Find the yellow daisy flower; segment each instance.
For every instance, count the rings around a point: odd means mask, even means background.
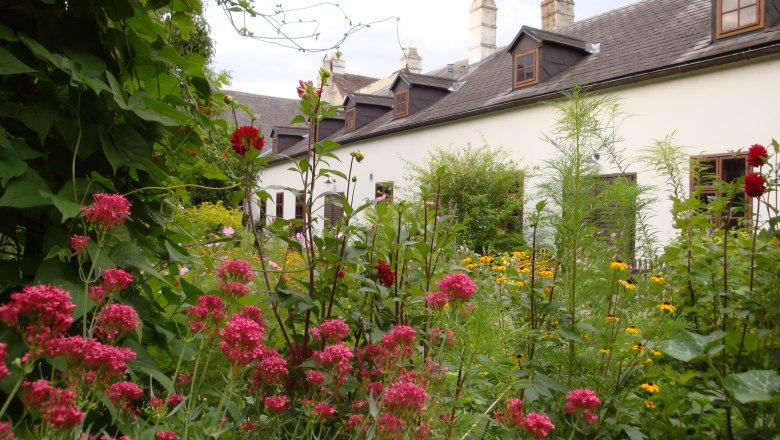
[[[670,303],[669,302],[665,302],[661,304],[658,304],[656,307],[660,310],[666,312],[672,313],[676,312],[676,307]]]
[[[509,279],[505,276],[500,276],[494,280],[498,283],[504,283]]]
[[[523,266],[516,268],[516,270],[519,274],[525,274],[530,273],[530,269],[529,268],[525,266]]]
[[[644,383],[640,385],[640,388],[648,392],[649,393],[656,393],[660,392],[660,386],[652,382],[647,382],[649,383]]]
[[[524,251],[514,251],[513,254],[516,258],[521,259],[528,258],[528,253]]]
[[[471,263],[466,266],[467,269],[474,269],[480,266],[476,263]]]
[[[504,271],[506,270],[506,266],[502,265],[496,265],[491,268],[492,271]]]
[[[628,269],[628,267],[627,263],[626,263],[621,260],[617,260],[610,263],[610,269],[624,271]]]
[[[637,327],[633,326],[629,326],[627,327],[626,327],[625,331],[632,334],[638,334],[640,333],[640,329]]]
[[[609,322],[616,322],[620,321],[620,318],[612,314],[606,316],[605,320]]]
[[[650,354],[657,357],[661,356],[662,352],[658,350],[654,349],[651,349],[650,352]]]
[[[547,268],[543,268],[539,269],[538,274],[542,277],[546,279],[552,279],[554,275],[553,271]]]
[[[665,283],[665,279],[660,275],[655,275],[650,277],[650,281],[654,283],[660,284],[664,284]]]
[[[598,350],[598,351],[603,354],[609,354],[611,350],[609,348],[603,347]]]
[[[626,290],[635,290],[636,288],[636,284],[634,284],[634,281],[630,279],[626,280],[623,280],[622,284]]]
[[[648,409],[655,409],[656,407],[656,406],[652,401],[646,400],[645,402],[644,400],[645,407]]]
[[[516,280],[515,285],[519,287],[522,287],[526,284],[522,281],[517,281]]]
[[[632,347],[633,350],[637,350],[641,352],[643,352],[647,349],[646,348],[644,345],[640,344],[634,344]]]
[[[468,265],[472,263],[473,263],[473,259],[470,257],[464,257],[460,262],[461,265]]]
[[[486,255],[484,256],[482,256],[477,260],[481,263],[490,263],[494,261],[494,258],[490,256]]]

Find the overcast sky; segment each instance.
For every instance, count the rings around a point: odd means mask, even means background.
[[[342,0],[337,2],[344,14],[334,4],[312,0],[255,0],[257,12],[273,15],[279,2],[287,9],[286,22],[285,31],[292,35],[304,36],[318,31],[319,38],[298,41],[306,49],[320,49],[330,47],[350,28],[350,23],[374,23],[369,27],[350,35],[340,46],[347,72],[381,78],[399,69],[402,47],[412,46],[418,49],[425,72],[468,57],[469,0]],[[230,89],[265,95],[293,98],[297,97],[295,90],[299,79],[313,79],[326,52],[302,52],[273,45],[268,38],[279,38],[263,17],[246,18],[241,14],[233,14],[234,23],[262,37],[266,37],[265,41],[239,36],[223,11],[213,0],[207,0],[206,12],[216,47],[216,69],[230,71],[233,77]],[[522,25],[540,27],[541,17],[540,0],[495,0],[498,10],[497,43],[499,47],[509,44]],[[575,0],[575,21],[634,3],[640,0]]]

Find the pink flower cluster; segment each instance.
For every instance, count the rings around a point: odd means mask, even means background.
[[[380,438],[396,438],[402,433],[404,422],[401,418],[389,413],[384,413],[377,417],[377,434],[379,434]]]
[[[459,273],[447,275],[436,283],[441,291],[449,295],[452,300],[469,301],[473,294],[475,293],[477,286],[467,275]]]
[[[350,330],[346,323],[338,319],[330,319],[332,320],[327,320],[318,326],[312,329],[312,337],[316,340],[320,341],[324,340],[328,343],[337,343],[342,340],[348,335]]]
[[[335,415],[336,411],[332,406],[326,403],[319,403],[314,407],[313,411],[317,418],[321,420],[325,420]]]
[[[118,194],[111,194],[97,193],[92,195],[92,205],[81,209],[84,214],[87,221],[100,229],[107,230],[114,228],[116,226],[123,224],[130,214],[131,203],[123,196]]]
[[[136,383],[125,381],[123,382],[118,382],[113,384],[107,389],[106,394],[108,398],[117,409],[125,411],[131,414],[135,413],[137,411],[133,404],[134,401],[140,400],[143,396],[143,391]]]
[[[54,387],[47,381],[42,378],[33,382],[24,382],[22,392],[22,400],[24,404],[28,409],[37,411],[40,415],[44,423],[48,424],[57,429],[69,430],[80,424],[85,414],[80,412],[75,404],[76,400],[76,392],[71,390],[66,390]]]
[[[203,295],[196,300],[196,305],[189,307],[186,312],[189,318],[189,325],[191,330],[196,333],[205,331],[216,332],[226,315],[225,304],[221,298],[211,295]]]
[[[431,339],[434,341],[440,341],[449,346],[453,345],[457,337],[457,332],[449,329],[445,329],[433,328],[431,331]]]
[[[122,269],[116,268],[111,268],[105,270],[101,278],[101,283],[98,285],[90,286],[89,291],[90,298],[97,304],[101,304],[109,297],[115,293],[125,289],[132,283],[132,275]]]
[[[289,402],[289,398],[283,394],[278,396],[269,396],[264,399],[264,404],[267,409],[272,412],[278,413],[282,413]]]
[[[259,307],[251,305],[244,305],[238,315],[244,318],[252,320],[256,323],[261,327],[264,332],[267,328],[265,324],[266,321]]]
[[[77,254],[81,253],[87,247],[89,240],[89,236],[78,235],[74,235],[70,237],[69,243],[71,248]]]
[[[383,347],[384,347],[395,355],[399,355],[407,357],[413,355],[413,347],[414,341],[417,335],[416,331],[411,327],[403,325],[396,325],[390,332],[383,336],[381,342]]]
[[[0,382],[11,373],[10,372],[5,362],[6,358],[8,357],[7,348],[7,343],[0,343]]]
[[[440,310],[444,308],[449,303],[451,299],[449,295],[444,292],[439,291],[428,294],[425,299],[427,307],[434,310]]]
[[[547,415],[539,413],[532,413],[524,414],[522,402],[519,398],[510,398],[505,403],[502,410],[496,411],[496,421],[501,424],[510,428],[516,429],[522,427],[537,438],[546,438],[555,427],[551,420]]]
[[[0,307],[0,321],[7,325],[18,329],[24,334],[27,342],[33,349],[33,355],[37,355],[36,351],[49,340],[58,336],[69,328],[73,321],[71,314],[75,307],[71,300],[71,295],[64,290],[49,285],[26,286],[21,293],[11,293],[11,301],[7,304]]]
[[[180,439],[174,432],[170,431],[161,431],[163,432],[158,432],[155,436],[155,440],[180,440]]]
[[[251,264],[244,260],[236,259],[238,260],[229,260],[222,264],[216,271],[219,278],[218,286],[221,291],[235,297],[241,297],[247,295],[251,290],[246,284],[256,276],[252,271]]]
[[[315,370],[307,370],[305,374],[308,383],[316,388],[320,386],[324,383],[325,378],[324,374],[321,373]]]
[[[128,305],[118,304],[111,304],[105,308],[96,319],[97,325],[94,331],[95,336],[104,341],[109,343],[114,342],[122,338],[140,326],[140,321],[137,313],[134,308]]]
[[[567,394],[567,401],[564,407],[564,412],[570,414],[574,414],[581,410],[583,411],[583,419],[588,425],[597,422],[599,417],[592,411],[600,406],[601,401],[591,389],[576,389]]]
[[[334,384],[338,386],[343,385],[347,379],[346,375],[352,370],[352,360],[354,356],[353,352],[343,343],[327,346],[321,351],[315,351],[313,354],[315,365],[329,369]]]
[[[261,348],[256,351],[256,368],[252,373],[254,387],[258,388],[264,384],[272,385],[280,382],[288,374],[287,363],[285,359],[275,350],[268,348]]]
[[[545,438],[549,435],[550,431],[554,430],[555,426],[547,415],[539,413],[528,413],[523,422],[523,427],[537,438]]]
[[[238,367],[245,367],[255,358],[258,350],[264,342],[263,329],[254,321],[238,315],[232,315],[225,328],[220,333],[222,340],[219,345],[219,347],[232,365]]]
[[[108,384],[114,379],[122,376],[127,372],[129,363],[136,358],[136,353],[128,348],[105,345],[94,339],[84,338],[80,336],[62,337],[49,341],[46,352],[51,356],[60,356],[64,357],[69,366],[73,371],[71,377],[76,378],[85,377],[87,385],[102,384]]]
[[[416,416],[423,410],[429,397],[424,388],[411,382],[402,381],[398,381],[387,387],[384,391],[384,405],[398,414],[410,417]]]

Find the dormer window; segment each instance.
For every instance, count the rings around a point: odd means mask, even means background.
[[[346,108],[345,115],[345,132],[353,131],[356,127],[356,107]]]
[[[405,116],[409,114],[409,89],[406,90],[396,91],[394,101],[394,116],[397,117]]]
[[[515,55],[514,86],[516,89],[528,85],[538,83],[539,49],[534,49],[532,50]]]
[[[764,0],[716,0],[717,6],[716,16],[717,38],[722,38],[761,28],[764,26]]]

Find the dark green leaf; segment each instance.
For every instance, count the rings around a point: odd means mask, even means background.
[[[24,174],[9,181],[7,185],[4,193],[0,199],[0,206],[15,208],[26,208],[50,205],[50,200],[41,194],[52,192],[46,182],[32,169],[28,169]]]
[[[11,75],[15,74],[35,72],[35,69],[28,66],[14,56],[11,52],[0,46],[0,75]]]
[[[780,376],[775,370],[751,370],[746,372],[737,374],[731,374],[723,380],[723,384],[724,388],[731,392],[738,401],[742,403],[776,401],[780,401],[778,393],[780,389]]]

